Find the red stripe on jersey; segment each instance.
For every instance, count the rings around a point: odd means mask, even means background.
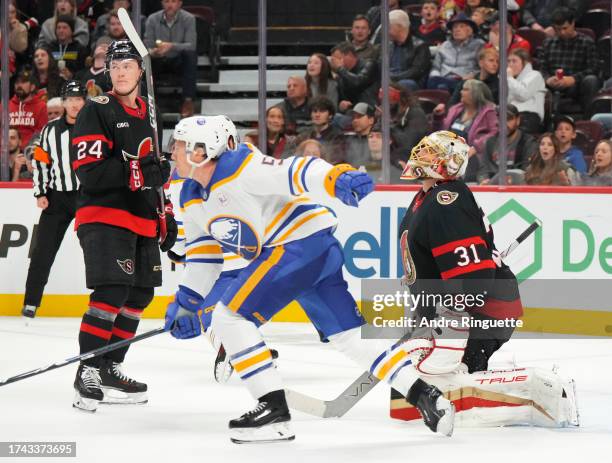
[[[484,306],[469,310],[470,314],[477,313],[497,319],[504,319],[508,318],[513,319],[519,319],[523,314],[523,307],[520,297],[512,301],[505,301],[487,297]]]
[[[444,280],[468,273],[490,268],[495,270],[496,266],[494,261],[490,259],[486,259],[478,263],[472,263],[468,265],[464,266],[458,266],[450,270],[441,273],[441,278]]]
[[[88,156],[82,159],[73,161],[72,166],[73,170],[76,170],[84,165],[90,164],[96,162],[101,161],[104,159],[91,156]]]
[[[136,333],[126,331],[116,327],[113,327],[112,334],[112,335],[123,339],[130,339],[134,337]]]
[[[99,140],[103,142],[108,144],[109,148],[113,149],[113,141],[108,139],[104,136],[99,134],[92,134],[94,135],[89,135],[81,136],[77,137],[72,140],[72,145],[75,145],[83,141],[94,141]]]
[[[88,324],[84,322],[82,322],[80,327],[80,331],[88,333],[105,340],[109,340],[112,334],[111,332]]]
[[[75,220],[75,230],[81,225],[88,223],[103,223],[127,229],[139,235],[147,237],[157,237],[157,220],[142,218],[124,210],[107,207],[95,206],[86,206],[77,210]]]
[[[476,245],[483,245],[486,247],[485,241],[479,236],[473,236],[471,237],[454,241],[432,248],[432,255],[435,257],[454,251],[458,247],[462,246],[467,247],[473,244]]]
[[[97,308],[98,309],[116,314],[120,312],[120,309],[111,305],[101,302],[94,301],[90,301],[89,306],[93,308]]]

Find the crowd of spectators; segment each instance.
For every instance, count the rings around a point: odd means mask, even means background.
[[[37,2],[20,2],[9,0],[9,80],[10,84],[9,125],[19,133],[20,149],[24,150],[34,134],[40,131],[47,121],[62,114],[61,101],[57,104],[60,91],[65,80],[77,79],[87,85],[88,96],[93,97],[111,89],[104,71],[106,50],[112,41],[127,37],[117,15],[118,8],[131,9],[131,0],[123,0],[88,2],[77,0],[54,0],[53,13],[49,18],[37,15]],[[183,9],[181,0],[162,0],[159,5],[161,9],[147,18],[141,15],[141,34],[150,50],[155,72],[167,71],[182,76],[182,104],[176,109],[183,117],[194,114],[194,106],[197,58],[196,53],[196,33],[194,16]],[[19,165],[21,159],[11,154],[10,166]]]
[[[364,167],[380,179],[382,145],[381,130],[381,42],[388,39],[390,86],[388,90],[391,113],[390,149],[392,180],[398,179],[412,148],[422,136],[435,129],[450,130],[466,138],[471,150],[466,181],[492,184],[500,180],[498,174],[499,74],[505,72],[508,83],[507,139],[506,143],[508,180],[515,183],[604,184],[610,177],[610,144],[605,141],[612,133],[612,113],[592,114],[592,100],[611,91],[610,70],[602,69],[593,32],[575,26],[593,0],[512,0],[508,1],[507,69],[500,69],[500,23],[496,0],[389,0],[389,37],[382,37],[380,4],[356,13],[343,42],[310,55],[304,73],[298,72],[287,81],[286,98],[266,112],[267,140],[259,146],[273,157],[285,157],[295,153],[317,154],[333,163],[347,162]],[[15,0],[9,2],[10,123],[18,132],[22,152],[34,133],[62,111],[57,99],[63,82],[74,77],[86,84],[90,98],[110,89],[104,73],[104,58],[109,42],[126,36],[117,15],[117,8],[131,9],[131,0],[92,2],[87,9],[81,0],[55,0],[52,17],[38,16],[30,1],[20,10]],[[155,73],[173,73],[181,79],[182,99],[176,109],[182,117],[193,115],[196,94],[197,42],[195,17],[183,8],[182,0],[161,0],[159,11],[139,18],[142,36],[152,58]],[[603,141],[585,139],[584,124],[596,124],[605,136]],[[245,137],[259,145],[255,131]]]
[[[432,130],[450,130],[464,137],[470,146],[470,158],[465,178],[469,182],[487,184],[500,182],[498,156],[500,150],[498,105],[501,71],[507,75],[507,128],[505,140],[507,183],[573,185],[611,183],[608,141],[587,140],[588,153],[578,146],[577,139],[584,141],[585,133],[580,134],[579,124],[601,124],[606,137],[612,136],[612,114],[592,114],[591,101],[612,84],[603,82],[611,70],[602,70],[592,31],[579,30],[575,24],[588,9],[589,0],[516,0],[508,2],[506,42],[507,69],[500,69],[500,20],[496,2],[484,0],[455,0],[407,1],[389,0],[389,59],[391,122],[391,181],[397,180],[412,149],[421,137]],[[287,156],[298,146],[300,153],[311,149],[332,163],[347,162],[364,167],[380,180],[382,141],[379,137],[381,112],[381,8],[377,5],[355,16],[344,41],[327,50],[310,55],[305,73],[306,89],[296,94],[290,79],[285,100],[279,105],[285,122],[281,131],[291,149],[268,151],[272,156]]]

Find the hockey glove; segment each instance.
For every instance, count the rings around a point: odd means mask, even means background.
[[[178,234],[178,227],[173,215],[172,208],[172,203],[167,200],[166,203],[165,214],[166,232],[166,236],[164,240],[160,245],[161,252],[166,252],[170,250],[174,245],[176,241]]]
[[[196,337],[201,334],[201,327],[200,320],[197,313],[204,300],[198,294],[188,288],[180,285],[173,301],[169,304],[166,311],[164,329],[170,332],[172,336],[178,339],[188,339]]]
[[[169,177],[170,171],[170,164],[166,159],[159,161],[152,156],[148,156],[140,161],[140,167],[142,178],[142,184],[144,187],[157,188],[162,187],[166,182]]]
[[[367,173],[353,170],[342,173],[337,179],[335,185],[335,196],[344,203],[350,206],[357,207],[359,201],[373,191],[373,181]]]

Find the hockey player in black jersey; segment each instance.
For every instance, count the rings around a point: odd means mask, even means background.
[[[53,262],[66,232],[75,215],[77,191],[79,184],[70,164],[68,151],[73,128],[78,115],[85,103],[86,87],[77,80],[68,80],[61,89],[62,104],[65,110],[63,116],[49,122],[42,130],[40,140],[35,146],[33,156],[34,178],[34,195],[37,200],[37,206],[42,210],[38,226],[27,277],[22,315],[33,319],[40,304]]]
[[[89,306],[83,317],[79,335],[80,353],[86,352],[134,336],[142,313],[151,301],[156,287],[162,283],[160,252],[169,250],[176,238],[177,228],[171,214],[166,214],[166,224],[159,223],[157,189],[167,182],[170,171],[169,162],[155,157],[154,134],[149,118],[147,101],[139,96],[139,85],[143,72],[141,57],[128,39],[112,42],[107,52],[106,67],[114,89],[89,101],[79,115],[73,133],[71,157],[73,167],[81,183],[76,215],[76,228],[85,259],[87,288],[92,289]],[[128,347],[112,351],[103,357],[85,360],[79,367],[74,385],[76,391],[74,407],[94,412],[100,401],[115,403],[146,403],[147,385],[129,378],[121,370]],[[161,245],[157,242],[162,225],[167,227],[168,233]]]
[[[413,199],[400,226],[400,241],[405,267],[405,278],[413,294],[424,293],[461,295],[463,299],[470,298],[474,303],[468,308],[447,307],[451,317],[464,310],[462,315],[481,320],[515,320],[523,314],[516,278],[508,266],[504,264],[495,248],[492,229],[470,190],[461,179],[468,162],[468,147],[464,139],[451,132],[439,131],[423,138],[413,150],[402,175],[402,179],[421,179],[423,187]],[[466,368],[470,372],[487,370],[489,357],[512,336],[513,327],[479,328],[470,323],[468,340],[459,340],[458,343],[434,342],[434,349],[418,367],[422,372],[436,374],[449,367]],[[422,304],[417,307],[417,317],[431,319],[440,316],[440,306]]]

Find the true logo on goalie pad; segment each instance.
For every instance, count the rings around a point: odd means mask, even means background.
[[[458,198],[459,194],[455,192],[451,192],[447,190],[443,190],[443,191],[438,192],[436,198],[439,204],[444,205],[448,205],[452,203]]]
[[[134,273],[134,262],[130,259],[121,260],[117,259],[117,262],[120,267],[126,274],[131,275]]]

